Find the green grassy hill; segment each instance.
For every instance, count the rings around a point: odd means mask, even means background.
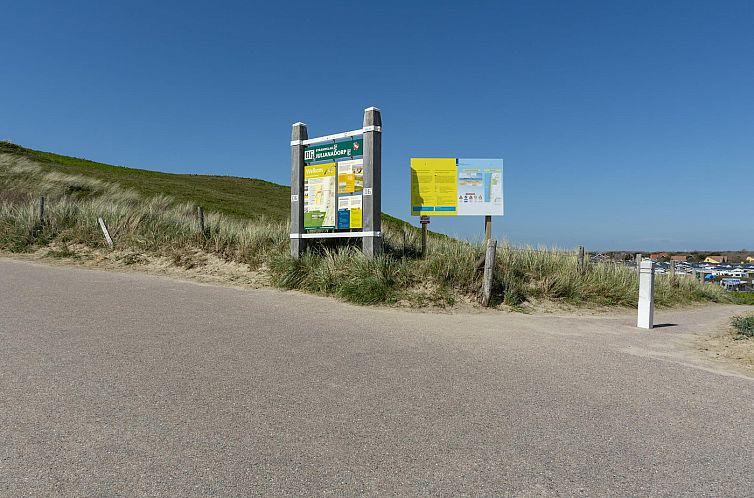
[[[222,176],[175,174],[109,165],[92,161],[24,148],[7,142],[0,142],[0,153],[11,154],[29,159],[39,165],[45,172],[56,171],[68,174],[90,177],[133,190],[146,197],[158,195],[168,195],[179,201],[191,203],[232,216],[240,218],[252,218],[261,216],[271,220],[283,221],[288,218],[290,207],[289,200],[290,191],[288,187],[257,179]]]

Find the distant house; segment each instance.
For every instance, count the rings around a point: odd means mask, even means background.
[[[666,252],[661,252],[659,253],[651,253],[650,255],[650,259],[656,261],[662,258],[666,258],[670,255]]]
[[[711,255],[704,259],[705,264],[706,263],[725,263],[729,260],[727,256],[719,255]]]
[[[670,257],[670,261],[675,262],[687,262],[689,258],[689,255],[674,255]]]
[[[754,257],[750,256],[748,256],[745,260],[746,263],[754,263]]]

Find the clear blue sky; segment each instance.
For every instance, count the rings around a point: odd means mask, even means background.
[[[0,137],[30,147],[122,165],[173,172],[189,172],[257,177],[289,185],[289,135],[292,122],[305,121],[312,136],[360,128],[363,108],[374,105],[383,111],[383,207],[390,214],[409,219],[409,157],[502,157],[505,161],[506,216],[493,219],[494,235],[519,244],[574,246],[581,243],[592,249],[754,249],[754,1],[655,1],[325,2],[94,2],[29,1],[4,3],[0,47],[2,51]],[[472,238],[482,236],[482,218],[432,220],[431,229]]]

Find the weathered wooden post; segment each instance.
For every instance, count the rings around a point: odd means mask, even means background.
[[[304,224],[304,156],[305,146],[302,142],[308,138],[307,127],[305,123],[297,122],[292,125],[291,142],[291,200],[290,237],[290,253],[293,258],[299,258],[304,250],[306,241],[301,237],[305,233]]]
[[[40,229],[44,224],[45,212],[45,198],[42,194],[39,198],[39,205],[38,214],[39,219],[38,221]]]
[[[371,258],[382,254],[381,213],[381,132],[382,123],[380,110],[375,107],[370,107],[364,110],[363,129],[363,194],[362,198],[363,212],[363,229],[362,248],[364,255]]]
[[[489,241],[491,239],[492,221],[492,216],[490,215],[485,215],[485,242]]]
[[[653,328],[653,323],[654,305],[653,301],[654,295],[654,277],[655,263],[650,260],[640,262],[639,287],[638,316],[637,323],[637,327],[647,329]]]
[[[107,243],[111,250],[112,248],[113,250],[114,245],[113,241],[110,235],[107,227],[103,219],[102,217],[98,218],[98,222],[103,233]]]
[[[671,260],[669,264],[670,275],[673,276],[677,275],[676,274],[676,262],[672,260]]]
[[[578,246],[578,256],[577,254],[578,268],[579,272],[583,272],[585,269],[585,251],[584,246],[579,245],[581,246]]]
[[[421,230],[422,228],[421,237],[421,257],[425,258],[427,254],[428,230],[428,225],[430,222],[429,216],[422,215],[420,218]]]
[[[494,271],[496,256],[496,248],[497,240],[488,240],[487,244],[484,267],[483,283],[482,288],[481,304],[486,307],[489,306],[494,275]]]
[[[203,237],[206,236],[205,228],[205,224],[204,213],[203,209],[200,205],[198,208],[197,206],[197,214],[200,233],[201,233]]]
[[[640,272],[640,267],[642,259],[642,255],[641,253],[637,253],[635,256],[635,259],[636,271],[638,275]]]

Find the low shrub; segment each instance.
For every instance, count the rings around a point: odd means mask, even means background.
[[[735,333],[740,336],[749,337],[754,337],[754,316],[736,316],[731,319],[731,324],[733,328]]]

